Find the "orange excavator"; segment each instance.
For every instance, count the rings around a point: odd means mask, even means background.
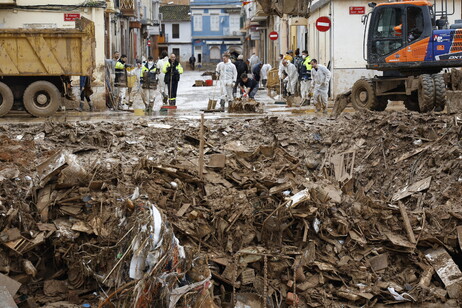
[[[441,73],[445,68],[456,67],[462,67],[462,24],[456,24],[449,27],[447,21],[447,0],[433,2],[412,0],[381,3],[382,4],[368,3],[374,9],[362,20],[367,25],[365,35],[365,52],[367,64],[367,69],[382,71],[383,75],[368,79],[363,78],[355,82],[351,91],[351,101],[355,109],[384,110],[389,101],[403,101],[407,109],[421,112],[440,111],[444,109],[446,102],[447,81]],[[442,9],[438,11],[434,8],[438,3]]]

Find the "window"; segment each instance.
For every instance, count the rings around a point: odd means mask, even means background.
[[[220,25],[219,20],[220,22],[220,16],[218,15],[210,15],[210,30],[213,31],[219,31],[220,29]]]
[[[410,42],[418,39],[422,34],[424,29],[424,25],[423,14],[422,9],[419,7],[408,7],[407,10],[407,34],[408,42]]]
[[[175,54],[176,58],[177,61],[180,62],[180,49],[178,48],[173,48],[172,51],[173,54]]]
[[[179,29],[179,24],[172,24],[172,38],[174,39],[178,39],[180,38]]]
[[[380,10],[374,23],[372,30],[372,36],[373,40],[372,49],[372,53],[376,55],[383,56],[398,50],[403,46],[402,12],[401,8],[383,6]]]
[[[194,31],[198,32],[203,31],[202,15],[195,15],[193,19],[194,23]]]
[[[165,36],[165,24],[162,24],[161,27],[161,36]]]
[[[229,19],[230,29],[231,33],[240,31],[240,16],[238,15],[230,15]]]

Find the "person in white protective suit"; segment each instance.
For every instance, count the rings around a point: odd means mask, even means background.
[[[219,77],[221,96],[220,101],[221,109],[224,110],[225,106],[225,102],[228,102],[228,108],[230,103],[233,99],[233,90],[237,76],[237,71],[236,67],[230,60],[230,56],[227,52],[223,56],[223,62],[220,62],[217,66],[216,71]]]
[[[260,60],[258,56],[254,53],[253,53],[249,60],[250,71],[251,70],[252,70],[255,65],[259,62],[260,62]]]
[[[328,98],[329,82],[331,78],[331,73],[324,65],[318,64],[317,59],[312,59],[310,63],[312,67],[311,75],[312,79],[312,83],[311,88],[314,88],[313,94],[314,104],[317,112],[321,111],[322,108],[323,113],[327,113],[327,104]]]
[[[298,81],[298,73],[297,69],[295,65],[289,61],[285,60],[283,60],[284,71],[287,76],[285,77],[284,82],[286,85],[286,90],[288,94],[288,96],[294,95],[296,90],[296,86]]]
[[[168,96],[168,88],[164,80],[165,78],[165,73],[161,72],[164,66],[169,60],[168,53],[164,49],[161,54],[160,58],[157,62],[156,66],[156,70],[159,74],[158,83],[158,89],[161,95],[162,95],[163,103],[165,105],[167,104]]]
[[[261,69],[261,77],[263,86],[266,87],[268,77],[268,73],[272,68],[273,67],[269,64],[264,64]]]

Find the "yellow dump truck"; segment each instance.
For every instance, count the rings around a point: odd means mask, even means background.
[[[39,117],[49,116],[55,113],[61,105],[64,97],[71,95],[71,76],[91,76],[95,65],[95,36],[94,23],[86,18],[77,19],[75,29],[1,29],[0,37],[0,116],[4,116],[12,109],[24,107],[31,115]]]

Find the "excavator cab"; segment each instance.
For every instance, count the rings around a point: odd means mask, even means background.
[[[402,2],[386,3],[377,5],[373,10],[369,26],[367,46],[367,56],[368,68],[385,71],[389,70],[393,70],[397,71],[406,70],[411,62],[424,62],[427,55],[427,48],[432,37],[433,27],[433,14],[431,2],[426,1],[406,1]],[[414,63],[413,66],[420,66],[419,63]]]

